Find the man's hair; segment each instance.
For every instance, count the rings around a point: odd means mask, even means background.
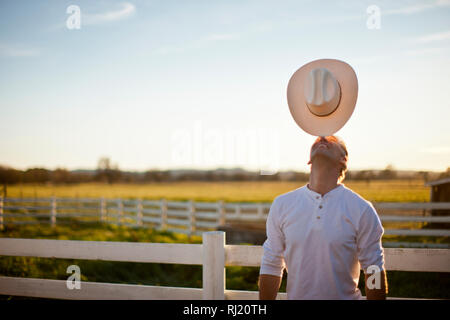
[[[345,156],[345,161],[346,159],[345,165],[341,168],[339,178],[338,177],[339,182],[342,182],[345,178],[345,177],[347,170],[348,151],[346,146],[344,142],[341,138],[337,136],[332,136],[335,138],[342,149],[343,152]]]

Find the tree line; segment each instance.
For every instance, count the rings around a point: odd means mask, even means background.
[[[96,170],[76,170],[70,171],[66,169],[62,168],[51,170],[43,168],[32,168],[25,170],[18,170],[10,167],[0,166],[0,184],[39,183],[65,184],[94,182],[111,183],[141,183],[164,182],[191,181],[305,181],[309,179],[309,173],[291,171],[281,172],[271,175],[262,175],[258,172],[248,171],[241,169],[192,170],[150,170],[142,172],[136,172],[122,171],[116,166],[112,166],[109,161],[103,159]],[[396,170],[391,165],[382,170],[370,170],[348,171],[346,175],[346,180],[362,180],[369,181],[374,180],[405,179],[420,179],[426,181],[437,179],[450,176],[450,167],[446,171],[441,173],[421,171],[406,174]]]

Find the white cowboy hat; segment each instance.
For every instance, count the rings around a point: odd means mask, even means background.
[[[352,67],[343,61],[332,59],[321,59],[310,62],[299,69],[293,74],[289,82],[287,90],[287,98],[289,107],[291,114],[296,122],[303,130],[312,135],[317,136],[327,136],[332,135],[344,126],[352,114],[356,105],[358,90],[358,82],[357,77]]]

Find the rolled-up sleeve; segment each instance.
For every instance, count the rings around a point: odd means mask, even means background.
[[[272,204],[270,209],[266,223],[266,230],[267,238],[263,245],[263,255],[261,263],[260,274],[266,274],[278,276],[282,277],[285,264],[283,255],[285,248],[285,241],[283,233],[280,227],[279,218],[279,213],[280,215],[277,199],[275,199]]]
[[[369,266],[376,265],[382,270],[384,270],[384,252],[381,240],[384,230],[378,215],[374,207],[370,204],[364,211],[360,219],[359,224],[357,240],[358,254],[358,259],[363,270],[366,271]]]

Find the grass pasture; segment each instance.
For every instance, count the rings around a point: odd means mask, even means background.
[[[291,182],[281,182],[277,181],[257,182],[246,181],[244,182],[184,182],[137,184],[109,184],[97,183],[54,185],[50,184],[40,185],[34,184],[10,185],[7,189],[8,197],[38,198],[55,196],[59,197],[90,198],[117,198],[128,199],[132,198],[180,200],[211,201],[223,200],[230,202],[271,202],[276,196],[304,185],[307,181]],[[388,180],[356,181],[348,180],[344,184],[371,202],[429,202],[429,187],[425,187],[423,180]],[[426,243],[450,243],[449,237],[389,236],[385,235],[383,241],[417,242]],[[399,228],[412,229],[428,228],[428,224],[420,222],[383,222],[385,228],[395,229]],[[397,211],[395,212],[379,212],[379,214],[401,214],[422,215],[422,212],[411,212]]]
[[[55,196],[59,197],[116,198],[131,198],[181,200],[210,201],[222,200],[232,202],[272,202],[275,197],[302,186],[307,182],[287,182],[279,181],[257,182],[246,181],[242,182],[184,182],[137,184],[105,184],[95,183],[60,185],[41,185],[33,184],[11,185],[7,187],[7,197],[15,197],[34,198]],[[378,202],[429,202],[430,190],[424,184],[422,180],[374,180],[369,182],[363,181],[349,181],[344,184],[368,200]]]

